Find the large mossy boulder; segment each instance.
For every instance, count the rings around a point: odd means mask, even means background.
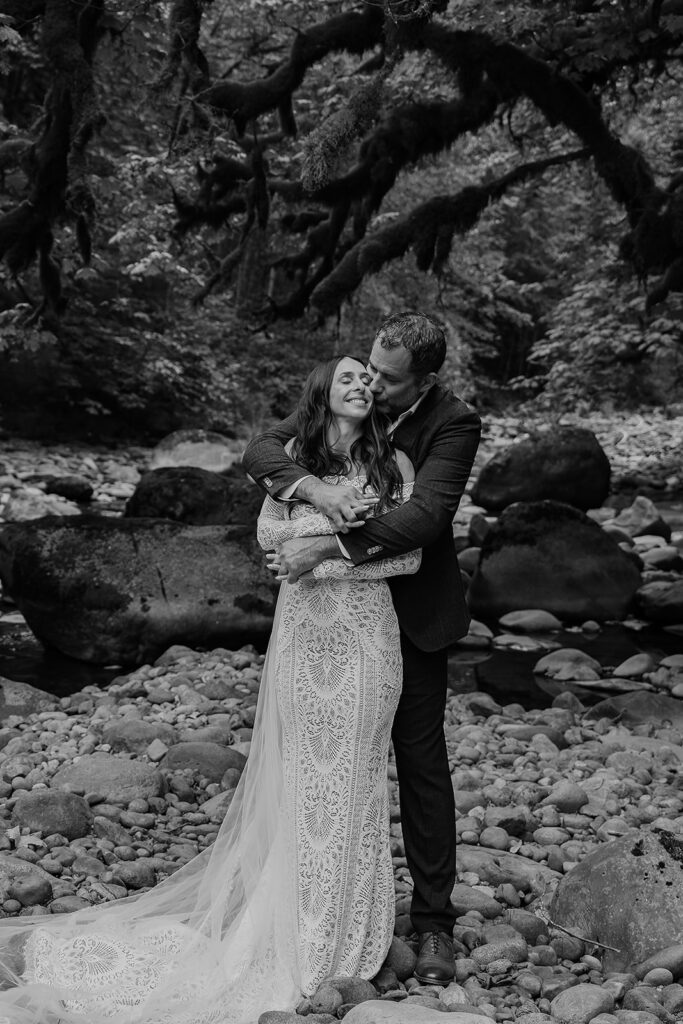
[[[545,501],[529,503],[520,502],[506,509],[483,542],[479,563],[468,590],[468,604],[473,615],[482,621],[497,619],[508,612],[530,608],[538,608],[550,612],[563,621],[582,622],[591,619],[600,621],[625,618],[641,580],[640,574],[633,562],[619,547],[615,540],[584,514],[564,503]]]
[[[180,466],[155,469],[144,474],[126,505],[125,516],[132,518],[163,518],[194,525],[215,525],[238,524],[250,525],[254,531],[264,494],[248,479],[240,465],[221,473],[190,466]]]
[[[566,426],[555,426],[534,431],[495,455],[483,466],[472,492],[472,501],[491,511],[501,511],[517,501],[530,502],[549,500],[564,502],[584,511],[601,506],[609,493],[611,469],[606,455],[593,433],[585,428]]]
[[[552,921],[562,928],[605,944],[603,968],[609,971],[625,971],[662,949],[681,941],[683,894],[683,840],[665,831],[650,833],[635,830],[606,844],[589,855],[562,878],[554,894],[549,910]]]
[[[267,635],[271,625],[275,599],[275,585],[267,570],[252,527],[230,526],[189,526],[161,519],[116,519],[104,517],[50,518],[7,525],[0,530],[0,579],[40,641],[74,658],[95,663],[133,665],[152,660],[173,644],[234,647]]]

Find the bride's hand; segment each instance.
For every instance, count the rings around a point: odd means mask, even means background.
[[[265,555],[268,561],[267,568],[275,573],[276,580],[294,583],[325,559],[331,557],[339,557],[339,548],[334,536],[326,536],[297,538],[287,541],[280,545],[277,552]]]
[[[310,476],[302,482],[297,490],[297,496],[305,499],[315,506],[318,510],[329,518],[336,532],[346,533],[351,529],[362,526],[365,517],[378,501],[376,496],[362,493],[358,488],[326,483]]]

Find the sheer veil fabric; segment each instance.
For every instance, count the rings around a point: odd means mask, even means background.
[[[215,843],[156,887],[140,895],[64,915],[13,918],[0,921],[0,969],[5,990],[0,992],[0,1024],[222,1024],[252,1024],[266,1008],[293,1008],[300,999],[295,877],[285,839],[281,731],[274,682],[275,645],[271,642],[264,666],[250,755]],[[273,637],[278,633],[284,592],[281,587],[274,620]]]

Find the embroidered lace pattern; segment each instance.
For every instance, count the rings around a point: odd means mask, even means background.
[[[299,870],[298,913],[303,991],[311,993],[327,977],[337,975],[375,976],[386,956],[394,925],[394,886],[389,841],[389,817],[386,768],[392,720],[400,694],[402,671],[398,625],[385,576],[417,571],[420,552],[353,567],[338,559],[326,561],[316,570],[314,579],[286,586],[277,650],[276,677],[284,740],[285,791],[291,828],[290,839]],[[260,520],[259,541],[266,549],[292,537],[332,533],[328,520],[303,504],[289,506],[267,499]],[[357,476],[346,483],[362,487],[365,481]]]

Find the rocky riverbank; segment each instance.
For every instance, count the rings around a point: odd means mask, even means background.
[[[477,693],[449,697],[446,728],[460,842],[453,898],[457,907],[455,981],[443,990],[420,985],[413,976],[416,942],[409,919],[410,881],[402,839],[395,766],[389,763],[392,847],[396,894],[396,929],[388,961],[372,986],[357,979],[332,979],[298,1009],[318,1024],[348,1015],[350,1024],[436,1020],[436,1013],[457,1013],[455,1024],[516,1020],[529,1024],[657,1024],[683,1019],[683,803],[683,657],[612,667],[577,661],[576,654],[557,651],[547,614],[527,609],[521,622],[501,620],[501,636],[477,623],[463,645],[553,652],[545,670],[556,680],[621,694],[587,710],[572,693],[562,692],[546,711],[528,711]],[[201,653],[179,646],[101,689],[91,686],[63,699],[0,679],[0,915],[57,914],[149,889],[213,842],[248,755],[263,657],[248,647]],[[150,450],[60,449],[19,441],[5,444],[0,459],[0,517],[19,519],[92,510],[118,515],[151,460]],[[680,439],[683,423],[655,412],[647,418],[614,415],[589,423],[611,460],[613,489],[674,497],[680,493]],[[476,467],[531,424],[508,418],[488,427]],[[456,521],[469,536],[473,507],[466,497]],[[265,1013],[260,1024],[292,1024],[294,1014]],[[650,537],[641,557],[660,546]],[[583,631],[600,628],[585,621]]]
[[[361,982],[328,984],[299,1010],[334,1017],[361,998],[349,1021],[428,1021],[444,1011],[540,1024],[547,1018],[598,1024],[670,1024],[683,1014],[683,944],[654,958],[645,973],[629,964],[608,970],[607,948],[551,924],[548,909],[553,890],[593,854],[622,836],[683,835],[683,703],[673,701],[667,722],[644,706],[583,708],[574,695],[564,693],[545,711],[526,711],[519,705],[501,706],[482,693],[450,697],[447,708],[446,733],[457,807],[458,877],[453,896],[457,908],[455,982],[443,990],[421,986],[414,980],[415,944],[408,914],[410,881],[405,861],[394,762],[389,764],[392,846],[396,888],[396,933],[390,956],[373,989]],[[213,842],[248,755],[263,657],[250,648],[199,653],[179,646],[102,690],[93,687],[59,700],[18,685],[0,733],[0,907],[3,915],[61,913],[148,889]],[[638,918],[636,952],[674,946],[660,915]],[[683,881],[669,893],[683,907]],[[293,1018],[272,1015],[263,1020],[274,1024]],[[668,674],[683,673],[675,657]],[[622,895],[631,904],[638,888]]]

